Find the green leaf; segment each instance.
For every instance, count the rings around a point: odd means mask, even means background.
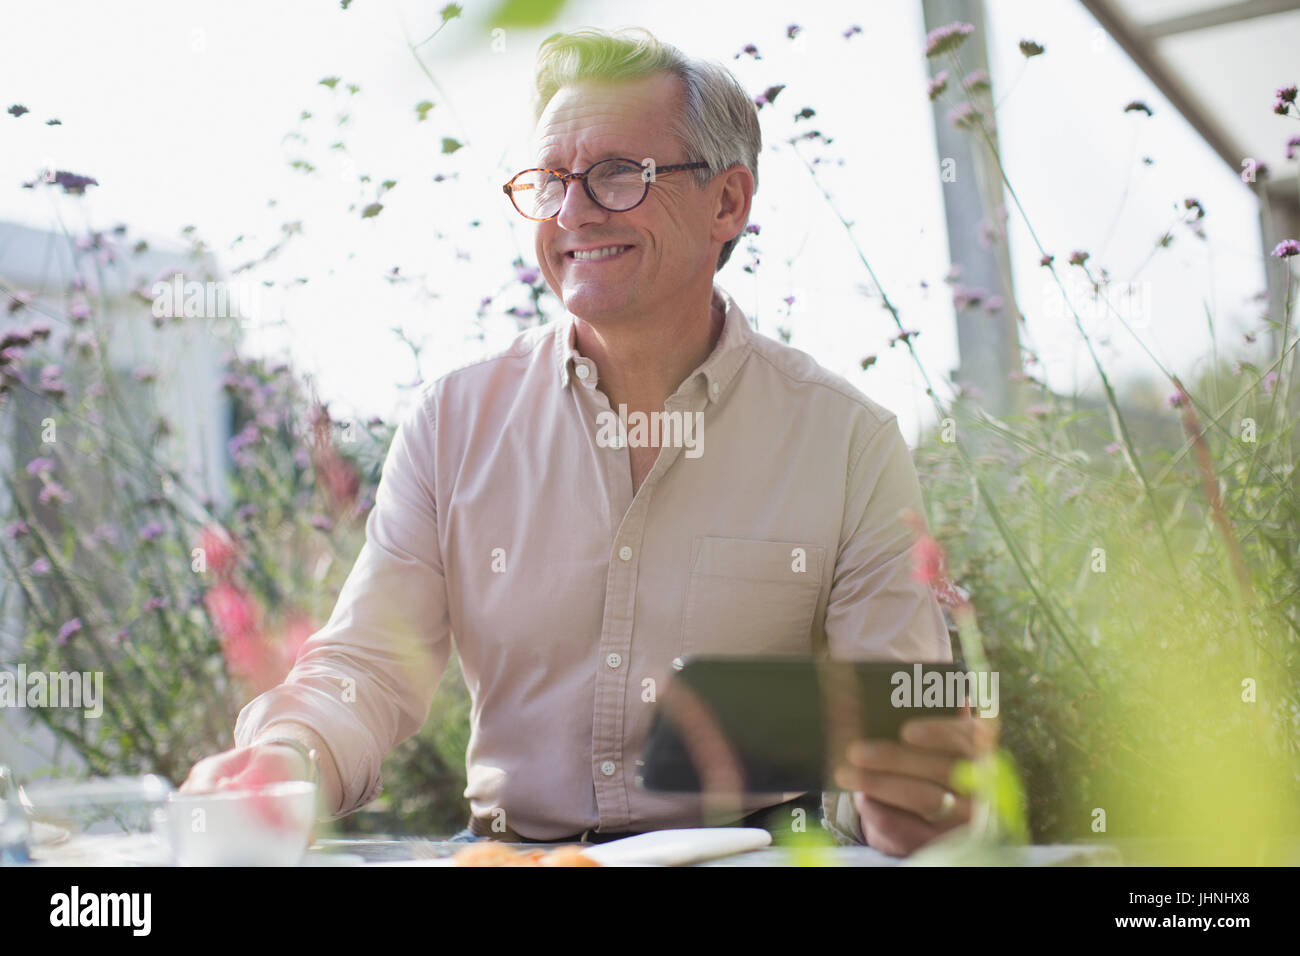
[[[463,9],[459,4],[452,3],[443,7],[440,12],[443,24],[461,16]]]
[[[493,27],[509,27],[530,28],[544,26],[555,19],[565,5],[566,0],[504,0],[489,19]]]
[[[454,138],[447,137],[443,137],[441,143],[441,152],[444,154],[453,154],[465,145]]]
[[[319,80],[319,85],[323,85],[333,90],[340,81],[340,78],[336,76],[329,76]]]
[[[415,105],[415,109],[419,121],[425,121],[429,112],[435,104],[427,100],[423,100]]]
[[[386,191],[391,190],[397,184],[397,180],[387,179],[381,183],[381,190]]]
[[[363,219],[375,217],[382,211],[383,205],[377,202],[367,205],[363,210],[361,216]]]

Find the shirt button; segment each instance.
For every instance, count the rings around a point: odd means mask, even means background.
[[[590,370],[585,365],[577,364],[575,369],[575,373],[579,379],[585,380],[590,376]]]
[[[676,670],[680,670],[684,667],[684,663],[682,657],[677,657],[672,660],[671,664],[672,668]]]
[[[616,669],[621,666],[622,658],[619,653],[611,653],[607,655],[606,661],[609,668]]]
[[[632,556],[632,549],[628,546],[622,546],[618,553],[621,560],[626,561],[630,561]]]
[[[616,770],[616,766],[613,761],[605,760],[600,766],[601,773],[607,777],[615,774]]]
[[[720,392],[720,383],[714,382],[711,387],[711,393],[716,397]]]

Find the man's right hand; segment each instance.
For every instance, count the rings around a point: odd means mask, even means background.
[[[253,789],[270,783],[310,779],[311,769],[301,754],[292,748],[281,744],[255,743],[246,747],[238,747],[203,759],[196,763],[180,788],[180,792],[192,794],[238,789]]]

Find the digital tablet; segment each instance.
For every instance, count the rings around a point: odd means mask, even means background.
[[[917,717],[956,717],[963,702],[976,703],[966,670],[949,663],[831,661],[806,657],[688,657],[664,690],[641,759],[637,781],[647,790],[686,792],[719,789],[756,793],[834,789],[833,772],[852,739],[898,739],[902,723]]]

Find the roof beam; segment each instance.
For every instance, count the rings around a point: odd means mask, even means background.
[[[1147,39],[1152,40],[1229,24],[1251,19],[1300,9],[1300,0],[1245,0],[1145,24],[1140,29]]]
[[[1247,156],[1209,113],[1202,109],[1194,95],[1169,67],[1144,34],[1142,28],[1126,17],[1112,0],[1081,0],[1082,4],[1115,40],[1125,52],[1198,133],[1236,174],[1240,173],[1242,159]]]

